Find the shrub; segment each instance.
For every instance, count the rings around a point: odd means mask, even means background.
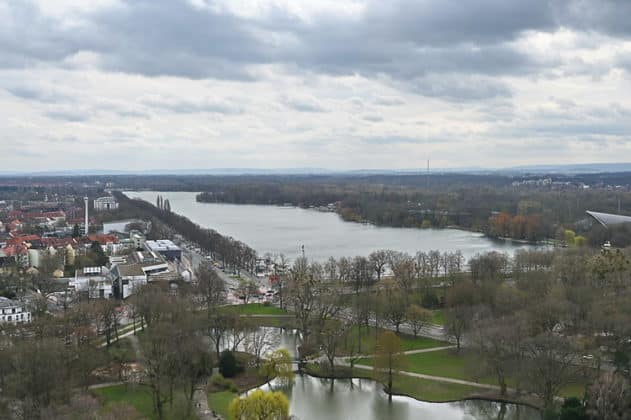
[[[238,392],[238,388],[232,380],[225,378],[219,373],[214,373],[210,379],[210,383],[216,387],[236,393]]]
[[[219,361],[219,371],[223,376],[225,378],[231,378],[235,376],[239,373],[243,371],[243,367],[237,360],[233,352],[226,350],[221,353]]]
[[[434,291],[430,291],[423,295],[422,301],[421,303],[424,308],[433,309],[440,307],[440,301]]]

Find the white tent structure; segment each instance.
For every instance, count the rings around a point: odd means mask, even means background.
[[[631,223],[631,216],[627,216],[614,214],[603,213],[591,211],[586,211],[587,214],[592,217],[602,225],[606,228],[608,228],[611,226],[627,223]]]

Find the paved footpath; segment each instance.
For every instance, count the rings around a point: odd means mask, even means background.
[[[500,390],[499,386],[470,381],[463,380],[451,378],[428,375],[405,371],[398,372],[403,375],[413,377],[440,382],[458,384],[487,389],[496,390]],[[354,367],[360,369],[369,370],[373,370],[373,366],[355,364]],[[350,364],[346,362],[340,363],[344,366],[350,366]],[[508,388],[507,391],[514,392],[514,389]]]
[[[205,386],[201,386],[195,390],[194,397],[194,402],[197,412],[198,418],[201,420],[213,420],[222,419],[222,417],[217,414],[213,414],[213,411],[209,409],[208,403],[207,394],[205,390]]]

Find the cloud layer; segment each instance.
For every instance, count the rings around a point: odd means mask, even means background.
[[[5,24],[0,30],[0,110],[6,117],[0,140],[12,145],[0,160],[5,169],[20,169],[32,164],[44,169],[95,167],[117,169],[236,167],[411,168],[430,158],[440,166],[503,166],[532,163],[618,161],[630,154],[631,2],[620,0],[425,0],[358,0],[313,2],[306,0],[179,0],[17,1],[0,0],[0,17]]]

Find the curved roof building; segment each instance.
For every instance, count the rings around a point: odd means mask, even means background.
[[[631,223],[631,216],[627,216],[614,214],[603,213],[591,211],[586,211],[587,214],[592,217],[602,225],[607,228],[611,226],[616,225],[627,223]]]

